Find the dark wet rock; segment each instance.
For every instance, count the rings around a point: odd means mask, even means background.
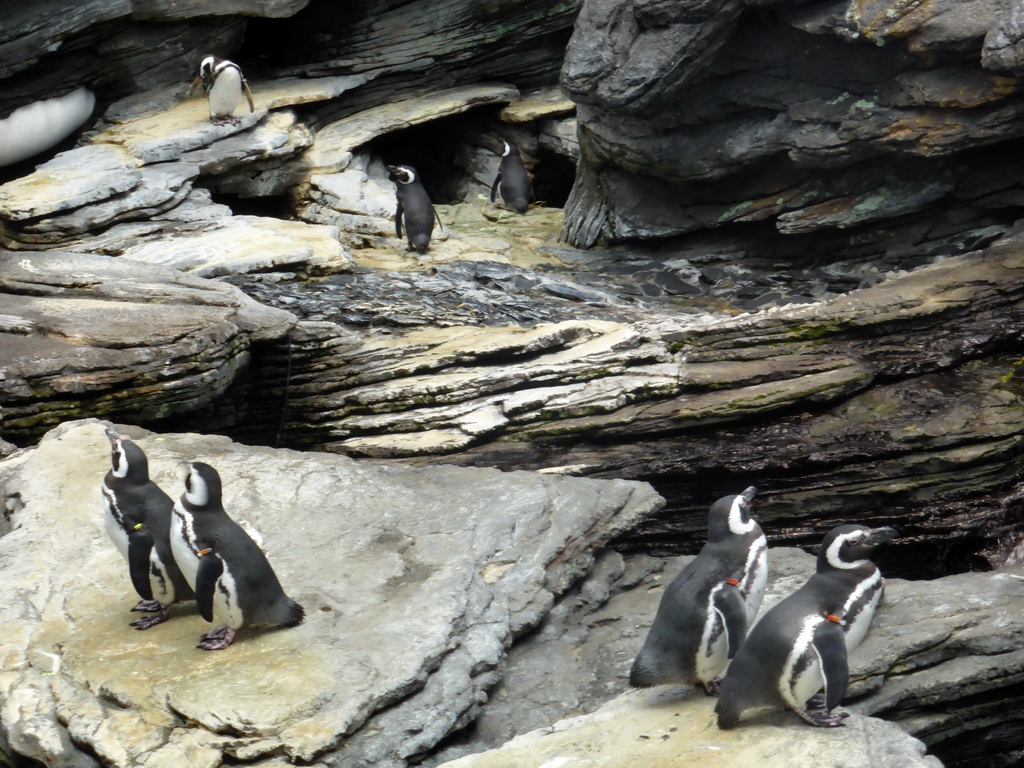
[[[562,85],[579,107],[581,163],[566,219],[566,238],[575,244],[674,237],[713,228],[764,220],[785,235],[878,225],[905,227],[922,212],[936,219],[969,204],[975,221],[985,227],[990,206],[1007,207],[1020,191],[1020,171],[1004,175],[1007,158],[1018,157],[1024,99],[1012,76],[1022,71],[1020,8],[998,0],[965,4],[952,0],[921,4],[704,1],[667,4],[633,1],[591,0],[583,5],[563,68]],[[761,252],[759,241],[749,238],[748,251]]]

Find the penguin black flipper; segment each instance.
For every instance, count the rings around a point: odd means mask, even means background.
[[[215,589],[217,581],[223,573],[224,567],[223,563],[219,557],[213,555],[209,549],[202,549],[200,554],[195,587],[197,606],[200,615],[208,622],[214,622],[213,608]]]
[[[143,600],[153,600],[153,594],[149,576],[150,557],[154,544],[153,536],[144,528],[140,527],[128,533],[128,553],[129,575],[134,588]]]
[[[399,239],[403,237],[402,226],[403,207],[401,203],[398,202],[395,215],[396,235]]]
[[[491,189],[490,202],[494,203],[496,198],[496,193],[500,182],[502,178],[502,173],[499,171],[494,181]]]
[[[747,628],[747,613],[746,604],[738,588],[728,585],[714,593],[714,607],[725,627],[728,647],[727,658],[732,659],[745,639]]]
[[[821,670],[825,683],[825,708],[830,711],[840,704],[845,696],[849,677],[848,657],[845,640],[845,634],[841,624],[830,620],[825,622],[815,630],[813,644],[821,665]]]

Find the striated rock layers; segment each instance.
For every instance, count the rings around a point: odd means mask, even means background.
[[[892,2],[853,0],[683,0],[586,0],[580,13],[562,72],[562,87],[579,106],[581,164],[567,212],[565,235],[573,243],[674,238],[719,229],[735,250],[797,258],[827,254],[831,237],[854,249],[884,229],[890,239],[908,237],[920,245],[934,241],[939,218],[953,224],[962,236],[1011,219],[1024,198],[1020,149],[1024,131],[1024,27],[1019,4],[1008,0]],[[873,245],[877,254],[893,246],[885,241]]]
[[[537,624],[559,594],[590,567],[595,549],[657,508],[662,499],[645,484],[459,468],[373,467],[339,456],[240,446],[222,437],[150,433],[119,426],[147,452],[152,476],[172,496],[182,493],[183,462],[201,458],[221,471],[228,513],[255,532],[285,587],[307,610],[304,624],[284,631],[247,631],[224,653],[196,650],[195,637],[209,628],[190,603],[176,606],[169,621],[142,633],[127,626],[135,599],[123,561],[104,533],[98,486],[109,465],[109,447],[100,421],[64,423],[37,446],[0,461],[0,495],[13,530],[0,537],[0,578],[9,597],[0,606],[5,635],[0,665],[0,716],[10,746],[18,753],[52,767],[211,768],[224,764],[345,766],[349,768],[401,768],[474,716],[495,679],[493,672],[512,640]]]

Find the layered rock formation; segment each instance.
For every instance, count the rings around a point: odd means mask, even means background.
[[[1012,2],[786,2],[726,0],[675,3],[597,0],[585,2],[568,50],[561,84],[580,106],[581,166],[565,222],[567,238],[576,244],[666,237],[731,225],[751,253],[783,249],[771,232],[789,236],[867,227],[916,232],[918,242],[930,240],[927,218],[956,217],[961,232],[987,226],[1021,202],[1020,173],[1006,162],[1019,154],[1024,96],[1018,77],[1024,73],[1021,9]],[[803,238],[805,248],[815,246],[814,238]]]
[[[5,436],[28,435],[86,413],[98,416],[123,414],[144,423],[194,411],[222,395],[250,363],[253,345],[286,335],[296,320],[291,314],[259,304],[231,286],[187,276],[178,271],[101,257],[50,253],[44,258],[19,258],[11,254],[0,255],[0,280],[4,312],[0,317],[0,347],[3,357],[1,422]],[[62,309],[53,313],[54,302]]]

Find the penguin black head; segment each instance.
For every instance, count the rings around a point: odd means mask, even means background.
[[[887,527],[872,529],[862,525],[848,524],[833,528],[826,536],[819,551],[817,565],[819,571],[831,568],[846,570],[855,569],[867,563],[876,547],[895,538],[898,534],[894,529]]]
[[[111,444],[112,451],[111,458],[113,476],[119,478],[129,478],[143,482],[148,479],[148,461],[144,452],[132,441],[121,437],[111,428],[106,428],[105,433]]]
[[[418,178],[418,173],[413,167],[405,165],[396,165],[398,166],[387,165],[390,180],[394,181],[401,184],[410,184],[416,182]]]
[[[206,507],[220,502],[222,490],[219,473],[210,465],[200,462],[189,462],[185,481],[185,489],[184,498],[193,507]]]
[[[751,516],[752,503],[757,491],[756,487],[750,486],[739,494],[721,498],[713,504],[709,513],[708,529],[709,533],[709,540],[720,540],[730,535],[742,536],[755,530],[757,524]]]

